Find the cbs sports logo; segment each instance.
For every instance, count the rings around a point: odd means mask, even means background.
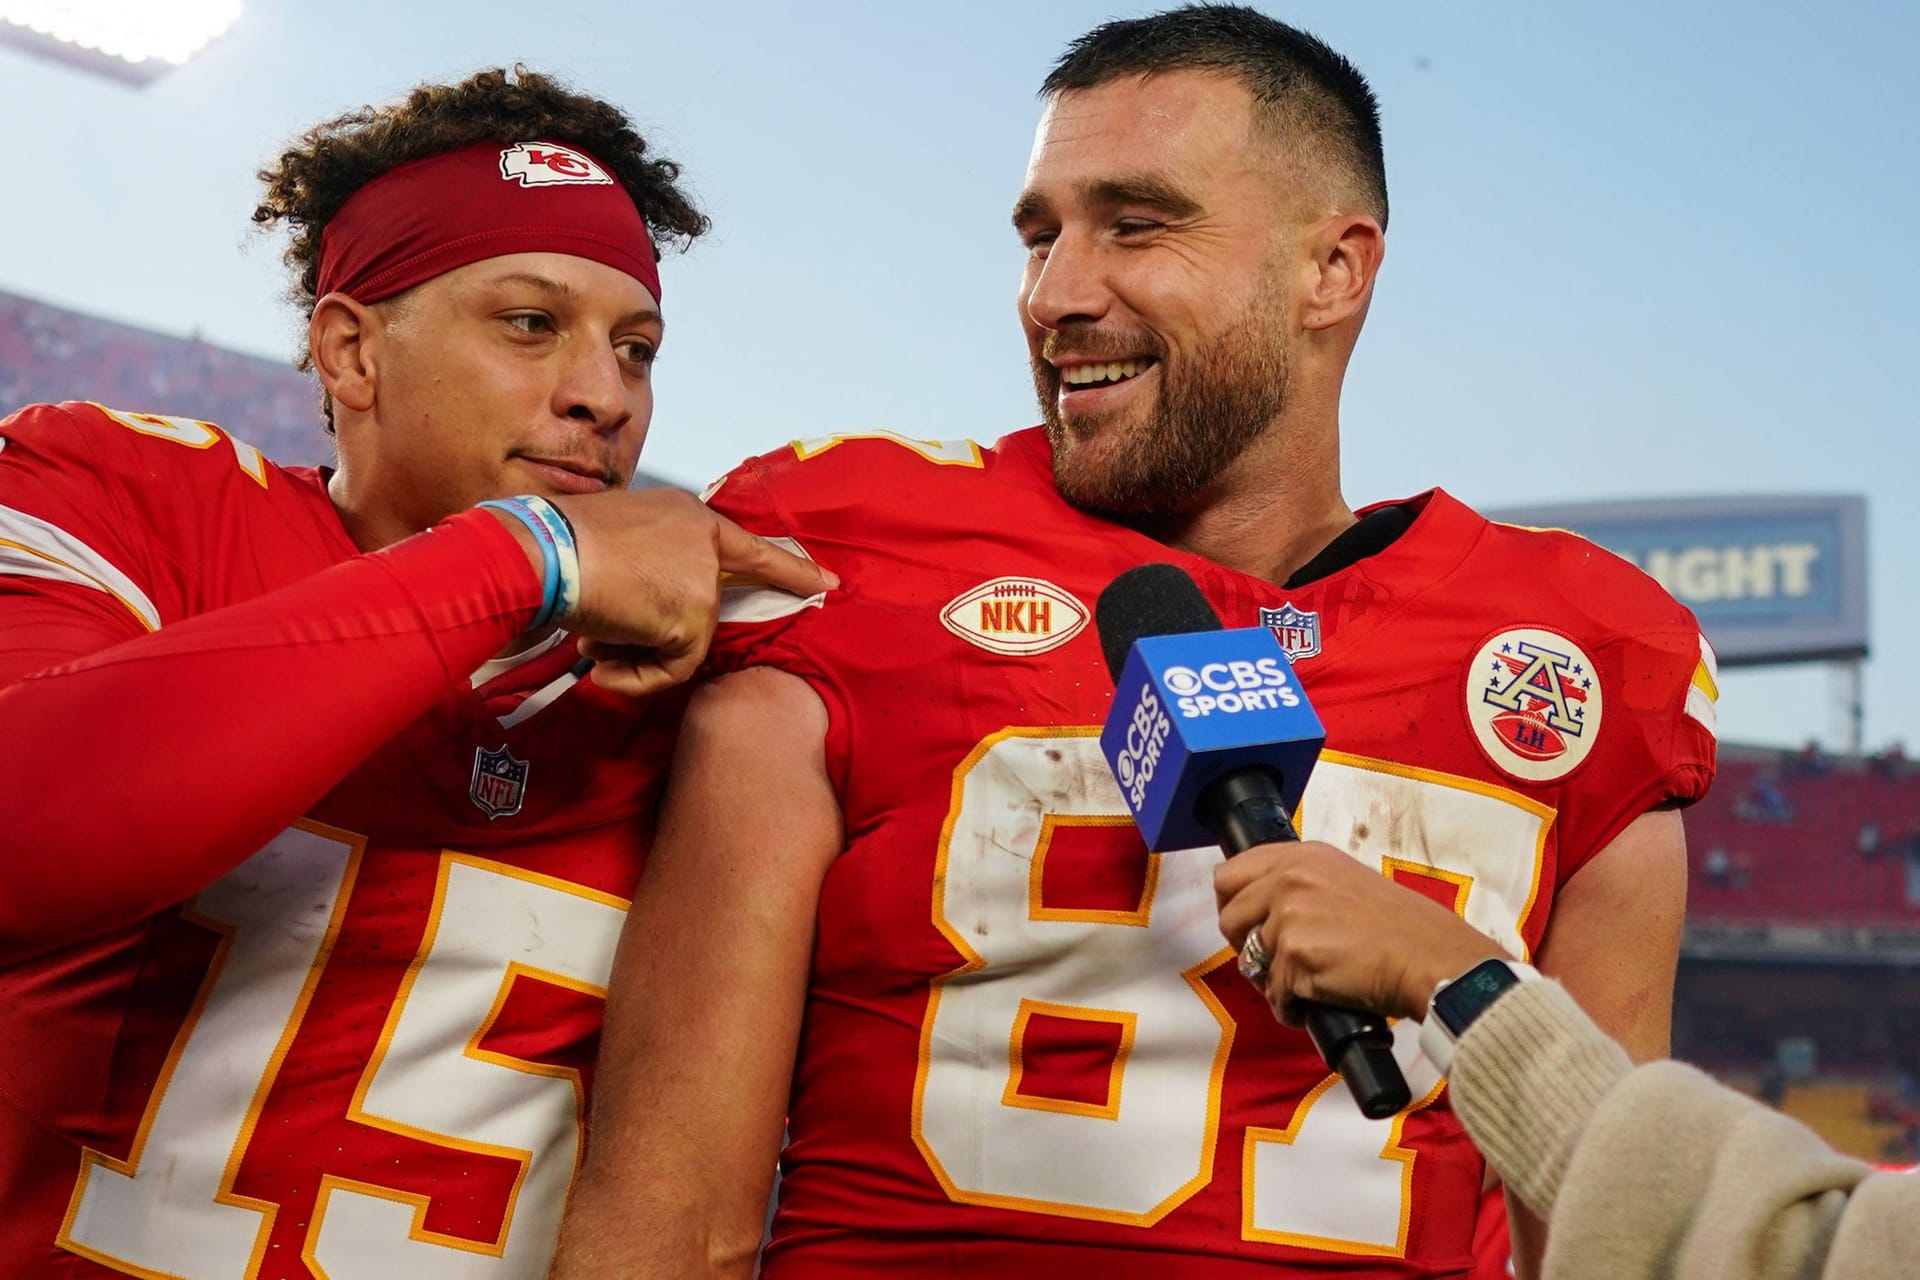
[[[1176,708],[1184,719],[1204,718],[1216,713],[1230,714],[1251,711],[1301,707],[1302,699],[1278,658],[1261,659],[1208,663],[1196,668],[1174,665],[1162,671],[1161,682],[1175,700]]]

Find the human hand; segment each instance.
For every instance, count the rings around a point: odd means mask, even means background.
[[[1312,1000],[1399,1017],[1423,1017],[1436,983],[1458,976],[1480,960],[1505,954],[1494,942],[1438,903],[1379,874],[1330,844],[1312,841],[1258,846],[1227,860],[1214,873],[1221,931],[1237,952],[1255,927],[1272,961],[1260,986],[1278,1017],[1289,1026],[1301,1025],[1300,1000]]]
[[[836,574],[745,530],[682,491],[650,488],[551,499],[573,525],[580,568],[580,598],[564,624],[580,638],[580,652],[595,662],[591,678],[603,687],[632,696],[644,696],[690,678],[704,659],[716,624],[723,574],[743,575],[806,598],[839,586]]]

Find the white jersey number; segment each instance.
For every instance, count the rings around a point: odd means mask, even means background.
[[[1222,1082],[1236,1027],[1202,980],[1232,956],[1219,937],[1212,884],[1217,848],[1150,855],[1137,910],[1074,910],[1042,903],[1038,868],[1057,829],[1068,825],[1125,825],[1127,810],[1098,747],[1096,728],[1009,729],[986,739],[959,765],[935,875],[934,921],[967,962],[935,985],[923,1030],[913,1135],[935,1177],[955,1201],[1145,1226],[1158,1221],[1206,1185],[1214,1166]],[[1329,752],[1314,775],[1300,814],[1305,835],[1335,843],[1386,874],[1412,873],[1453,885],[1455,910],[1516,954],[1525,954],[1519,930],[1533,904],[1550,812],[1503,789]],[[1418,1051],[1411,1022],[1396,1030],[1396,1052],[1415,1096],[1410,1108],[1386,1126],[1365,1120],[1335,1075],[1300,1101],[1283,1129],[1248,1128],[1242,1162],[1242,1233],[1244,1238],[1352,1254],[1404,1256],[1414,1151],[1399,1144],[1405,1115],[1438,1097],[1440,1077]],[[1021,1088],[1023,1037],[1036,1015],[1109,1024],[1114,1051],[1106,1100],[1046,1098]]]
[[[627,903],[620,899],[500,863],[443,853],[433,911],[422,946],[393,1005],[376,1054],[356,1090],[351,1118],[448,1147],[517,1159],[524,1168],[496,1240],[479,1242],[425,1232],[426,1198],[330,1177],[322,1187],[302,1253],[318,1275],[419,1280],[540,1277],[546,1273],[579,1152],[582,1104],[575,1073],[490,1053],[477,1047],[519,974],[602,995]],[[234,1178],[341,924],[365,842],[349,833],[302,822],[192,900],[186,915],[224,935],[215,964],[149,1101],[128,1160],[87,1152],[60,1241],[61,1246],[129,1275],[248,1280],[258,1274],[278,1205],[232,1194]]]

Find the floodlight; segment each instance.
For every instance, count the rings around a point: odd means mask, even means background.
[[[241,0],[0,0],[0,43],[137,85],[147,84],[188,61],[233,24],[242,10]]]

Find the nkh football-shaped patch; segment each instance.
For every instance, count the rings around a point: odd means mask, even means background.
[[[1536,782],[1554,781],[1571,773],[1589,755],[1602,723],[1603,689],[1590,657],[1577,645],[1556,632],[1535,628],[1516,628],[1497,633],[1480,647],[1469,666],[1466,681],[1466,712],[1480,747],[1494,765],[1514,778]]]
[[[570,148],[547,142],[520,143],[501,152],[500,167],[503,179],[517,182],[523,187],[554,185],[611,185],[614,179],[589,156]]]
[[[1044,579],[1008,576],[986,581],[956,597],[943,608],[939,619],[951,633],[980,648],[1005,655],[1024,656],[1046,652],[1067,643],[1085,627],[1091,615],[1086,607],[1066,590]]]

